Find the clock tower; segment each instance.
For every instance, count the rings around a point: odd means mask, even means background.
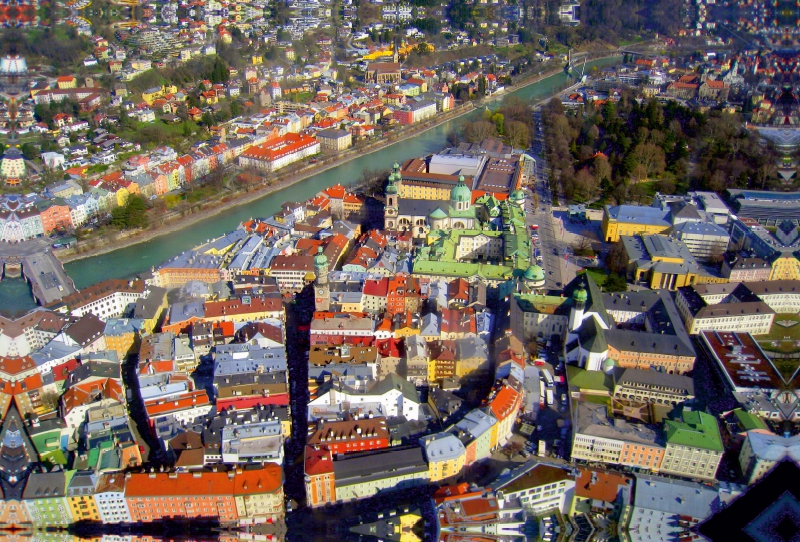
[[[400,167],[396,162],[393,167],[393,171],[389,176],[386,192],[385,220],[384,227],[387,230],[393,230],[397,229],[398,211],[398,195],[399,191],[397,183],[401,181],[401,175],[399,171]]]
[[[328,279],[329,268],[327,256],[324,255],[321,245],[318,249],[318,253],[314,258],[314,271],[316,277],[314,283],[315,310],[320,311],[328,311],[330,308],[330,295]]]

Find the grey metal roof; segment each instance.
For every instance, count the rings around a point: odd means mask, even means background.
[[[694,396],[694,384],[692,378],[680,375],[665,373],[658,371],[644,370],[632,368],[626,368],[616,379],[616,383],[621,386],[632,387],[636,388],[640,385],[651,386],[657,386],[676,393],[685,392],[687,395]]]
[[[57,471],[53,472],[32,472],[29,477],[23,493],[23,499],[36,499],[64,497],[66,492],[66,479],[64,471]]]
[[[698,518],[707,518],[719,508],[719,496],[717,491],[705,485],[671,478],[666,478],[641,474],[636,474],[636,487],[634,497],[634,506],[675,515],[683,515]]]
[[[366,455],[355,457],[346,457],[333,463],[336,486],[367,482],[380,479],[388,475],[397,476],[416,473],[427,472],[428,466],[420,447],[413,448],[378,452],[372,452]]]
[[[423,200],[400,198],[398,204],[398,216],[416,216],[427,217],[439,207],[447,207],[447,202],[439,200]]]
[[[606,342],[617,350],[643,352],[674,356],[695,356],[696,352],[679,337],[675,335],[661,334],[619,329],[609,329],[604,332]]]

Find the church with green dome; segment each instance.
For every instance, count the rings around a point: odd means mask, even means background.
[[[399,197],[398,184],[402,180],[398,164],[395,164],[393,172],[389,175],[389,183],[386,190],[386,205],[384,213],[384,226],[386,230],[410,231],[415,239],[424,239],[431,230],[448,229],[472,229],[476,227],[477,221],[476,210],[473,204],[472,190],[465,182],[464,176],[460,176],[458,182],[452,189],[449,201],[437,200],[418,200]]]
[[[384,228],[391,231],[411,232],[415,246],[412,268],[414,276],[453,279],[482,280],[493,286],[507,284],[510,292],[519,281],[531,290],[544,287],[544,271],[531,260],[532,247],[524,216],[525,193],[517,189],[506,199],[499,199],[490,193],[474,192],[462,174],[452,188],[448,200],[402,198],[397,186],[403,181],[399,166],[395,163],[386,191],[386,202],[384,214]]]

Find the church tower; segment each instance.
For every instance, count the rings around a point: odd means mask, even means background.
[[[569,333],[576,332],[583,320],[584,316],[585,306],[588,299],[588,294],[583,283],[581,283],[573,294],[573,306],[571,307],[569,319]]]
[[[330,308],[330,293],[328,279],[329,270],[328,263],[328,258],[324,254],[321,245],[318,249],[318,253],[314,258],[313,264],[316,277],[314,283],[315,310],[320,311],[328,311]]]
[[[397,184],[402,180],[399,164],[395,162],[392,173],[389,176],[389,182],[386,191],[386,202],[384,215],[384,229],[389,230],[393,230],[397,229],[397,225],[399,206],[398,207],[399,191]]]

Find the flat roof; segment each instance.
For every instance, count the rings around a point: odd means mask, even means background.
[[[726,376],[729,385],[736,391],[743,391],[747,389],[781,389],[784,385],[783,380],[769,358],[763,351],[753,337],[748,333],[721,332],[715,331],[702,331],[701,336],[708,350],[713,354],[718,366]]]

